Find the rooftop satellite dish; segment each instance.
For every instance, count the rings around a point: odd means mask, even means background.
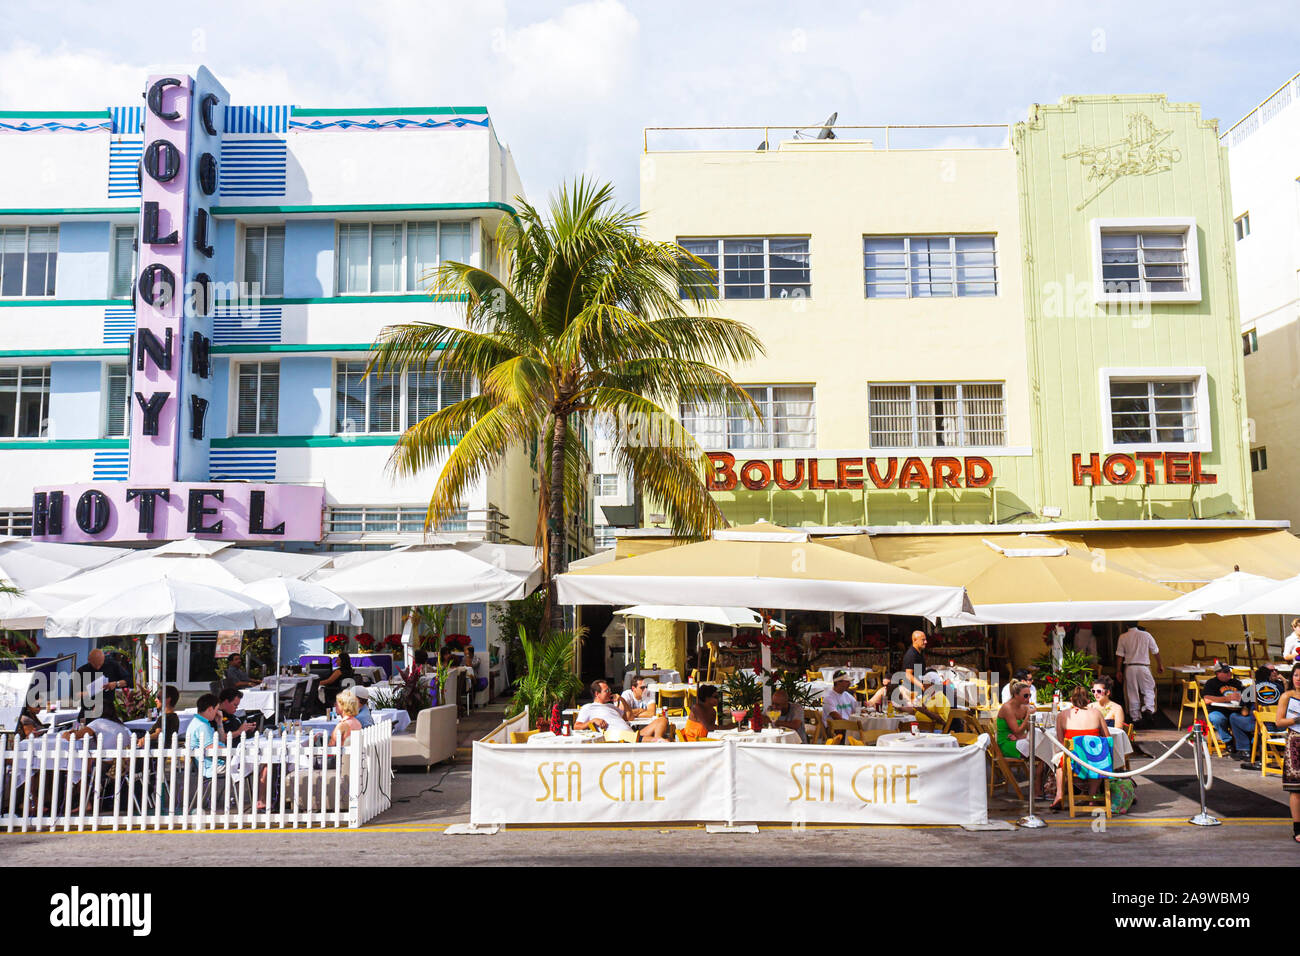
[[[838,112],[833,112],[824,123],[818,133],[815,139],[822,140],[826,140],[835,139],[832,127],[837,120]]]

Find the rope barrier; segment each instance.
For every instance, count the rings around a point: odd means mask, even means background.
[[[1166,760],[1185,743],[1189,742],[1193,736],[1192,732],[1188,732],[1164,753],[1148,764],[1134,770],[1123,772],[1107,771],[1085,761],[1053,737],[1045,734],[1046,739],[1055,747],[1068,757],[1097,775],[1115,779],[1129,779],[1148,772]],[[1210,789],[1213,781],[1212,768],[1209,758],[1208,748],[1203,739],[1200,744],[1204,753],[1206,772],[1205,789]]]

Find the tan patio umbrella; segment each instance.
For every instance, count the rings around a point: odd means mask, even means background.
[[[1155,610],[1179,592],[1138,576],[1087,551],[1043,535],[938,535],[930,537],[928,554],[909,544],[907,553],[898,555],[898,566],[947,584],[964,586],[974,607],[974,614],[943,616],[945,623],[1030,623],[1064,621],[1120,620],[1161,617]],[[874,545],[882,555],[890,553],[888,538],[879,538]]]
[[[941,583],[924,575],[810,540],[807,532],[761,523],[714,532],[710,539],[568,572],[556,577],[558,600],[565,604],[648,604],[745,606],[945,617],[972,610],[962,587]]]

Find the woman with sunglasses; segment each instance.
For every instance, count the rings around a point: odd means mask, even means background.
[[[1003,755],[1013,758],[1031,759],[1029,748],[1030,723],[1033,718],[1033,689],[1026,681],[1013,681],[1009,698],[999,709],[996,720],[996,730],[997,746]],[[1037,774],[1037,797],[1045,796],[1044,786],[1049,775],[1045,764],[1043,770]]]
[[[1108,675],[1102,675],[1093,682],[1092,689],[1093,703],[1100,712],[1105,724],[1111,728],[1126,729],[1125,716],[1123,708],[1119,703],[1111,699],[1111,695],[1114,685],[1114,679]]]

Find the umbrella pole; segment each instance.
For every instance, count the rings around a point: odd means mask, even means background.
[[[765,714],[771,707],[772,688],[771,683],[771,670],[772,662],[770,646],[771,626],[771,619],[769,613],[764,609],[763,614],[763,633],[765,640],[761,645],[761,663],[766,675],[763,685],[763,706]]]
[[[277,676],[281,667],[282,643],[282,628],[277,624],[275,664],[275,671]],[[274,685],[275,687],[275,699],[273,725],[278,726],[279,722],[280,682],[277,680]]]

